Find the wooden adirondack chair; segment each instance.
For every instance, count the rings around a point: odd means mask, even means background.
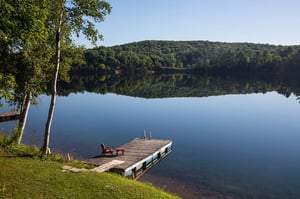
[[[102,154],[100,155],[105,156],[107,154],[111,154],[111,156],[113,156],[113,152],[115,151],[108,146],[103,145],[105,144],[101,144],[102,152]]]

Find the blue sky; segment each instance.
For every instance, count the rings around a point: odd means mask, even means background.
[[[98,42],[98,45],[111,46],[137,41],[148,40],[203,40],[229,42],[242,42],[263,43],[287,45],[293,45],[300,44],[300,0],[107,0],[112,6],[112,13],[106,17],[104,22],[96,26],[104,36],[104,41]],[[88,42],[83,38],[79,38],[75,43],[87,45],[85,47],[91,47]]]

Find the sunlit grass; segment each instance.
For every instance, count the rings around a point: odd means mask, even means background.
[[[85,172],[75,173],[62,171],[62,167],[67,164],[62,155],[55,155],[48,157],[41,156],[39,150],[35,147],[28,147],[24,145],[5,145],[9,142],[8,138],[0,137],[0,199],[5,198],[81,198],[130,199],[155,198],[159,199],[178,198],[163,191],[149,184],[143,183],[125,178],[116,174],[105,173]],[[74,161],[68,165],[80,167],[89,167],[77,161]]]

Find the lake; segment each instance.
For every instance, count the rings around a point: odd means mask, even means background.
[[[82,159],[101,154],[100,143],[104,143],[112,147],[116,147],[136,137],[143,137],[144,131],[151,132],[153,138],[164,139],[170,139],[174,141],[174,151],[165,159],[147,173],[141,180],[150,182],[164,189],[181,195],[186,198],[300,198],[300,104],[297,98],[300,88],[299,83],[286,78],[274,81],[264,77],[256,78],[245,78],[177,76],[167,76],[130,79],[124,78],[113,79],[109,78],[98,80],[97,84],[93,78],[87,85],[87,80],[76,80],[76,87],[74,82],[64,85],[57,100],[51,134],[50,145],[52,152],[70,153],[75,158]],[[46,95],[41,95],[37,98],[38,106],[30,106],[30,111],[23,143],[41,145],[50,98]],[[0,128],[7,132],[11,132],[17,121],[0,123]]]

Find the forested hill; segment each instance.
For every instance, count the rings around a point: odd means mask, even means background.
[[[114,70],[119,69],[123,71],[165,71],[163,72],[184,71],[204,72],[211,71],[250,72],[281,72],[300,71],[300,46],[278,46],[266,44],[240,43],[230,43],[202,41],[140,41],[117,46],[109,47],[101,47],[87,50],[85,54],[86,65],[78,65],[73,67],[73,72],[92,72]]]

